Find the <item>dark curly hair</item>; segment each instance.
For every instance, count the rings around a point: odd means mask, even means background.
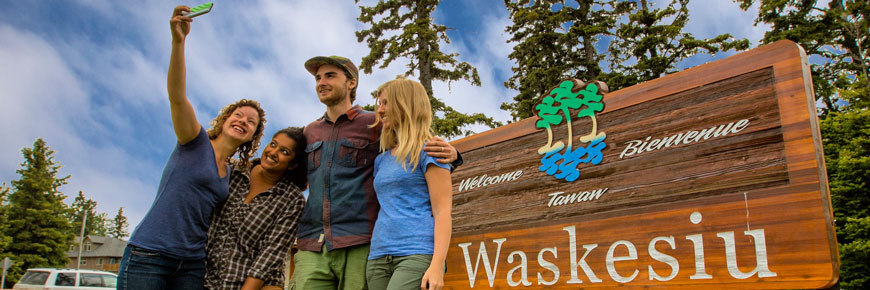
[[[262,137],[266,122],[265,113],[257,101],[245,99],[242,99],[232,104],[228,105],[221,110],[216,118],[211,121],[210,127],[207,131],[208,136],[211,141],[222,133],[223,125],[228,118],[237,108],[245,106],[253,108],[259,113],[259,121],[251,140],[242,144],[237,148],[235,153],[229,156],[228,163],[232,163],[232,157],[238,154],[238,164],[243,167],[247,167],[251,158],[259,148],[260,141]]]
[[[296,164],[296,167],[285,172],[283,178],[287,179],[291,183],[304,190],[307,186],[307,154],[305,151],[307,145],[306,140],[303,134],[303,127],[289,127],[280,130],[273,135],[273,139],[280,134],[284,134],[293,140],[296,144],[293,149],[294,155],[294,159],[290,162]]]

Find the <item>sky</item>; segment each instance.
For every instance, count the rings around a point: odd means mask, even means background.
[[[40,137],[56,152],[53,159],[61,165],[60,176],[70,175],[69,183],[60,188],[70,204],[79,191],[99,204],[97,210],[113,217],[122,206],[133,230],[147,212],[155,196],[162,169],[175,144],[165,86],[171,39],[168,21],[174,7],[180,4],[192,6],[203,4],[162,1],[71,0],[67,1],[1,0],[0,5],[0,96],[5,106],[0,121],[6,128],[0,136],[0,184],[18,179],[22,161],[21,148],[30,147]],[[283,127],[305,125],[322,116],[326,108],[315,98],[313,77],[302,66],[307,59],[320,55],[342,55],[358,63],[369,52],[366,44],[357,42],[354,32],[367,27],[357,21],[360,9],[351,0],[259,1],[216,1],[211,13],[195,18],[186,45],[188,96],[198,119],[205,127],[222,107],[241,98],[257,99],[266,111],[265,139]],[[511,114],[498,108],[500,104],[511,100],[518,93],[502,85],[511,76],[513,63],[508,57],[514,44],[506,42],[505,27],[511,23],[502,0],[442,0],[433,16],[434,22],[453,28],[447,32],[451,42],[441,46],[447,52],[459,52],[459,59],[477,67],[483,85],[478,87],[464,81],[433,84],[435,95],[460,112],[485,114],[506,124]],[[686,31],[701,39],[725,33],[749,40],[755,48],[768,26],[753,26],[757,7],[744,12],[730,0],[694,0],[690,5],[690,20]],[[357,104],[373,104],[367,93],[406,70],[407,60],[398,60],[389,66],[360,76]],[[735,54],[727,51],[714,56],[697,55],[679,64],[683,69]],[[362,5],[374,5],[373,1],[361,1]],[[474,128],[478,133],[486,128]]]

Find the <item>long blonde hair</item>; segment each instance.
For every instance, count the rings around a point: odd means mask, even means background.
[[[384,152],[391,148],[398,160],[402,160],[402,167],[406,172],[411,165],[411,173],[416,168],[416,164],[420,161],[422,148],[426,142],[434,136],[431,130],[432,116],[431,105],[426,90],[419,82],[406,79],[399,75],[395,80],[388,81],[380,86],[376,92],[376,100],[382,93],[386,98],[388,108],[386,114],[389,124],[381,131],[380,144],[380,151]],[[376,126],[381,123],[381,116],[376,114],[375,123],[371,125]],[[380,106],[377,100],[375,105]]]

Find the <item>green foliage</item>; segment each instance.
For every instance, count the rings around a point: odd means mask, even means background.
[[[683,31],[688,21],[688,0],[674,0],[664,9],[649,9],[647,1],[585,0],[568,1],[564,0],[522,1],[504,0],[513,22],[505,31],[513,35],[509,41],[517,43],[509,57],[518,63],[512,69],[514,74],[504,85],[520,92],[511,103],[503,103],[501,108],[510,111],[515,120],[533,116],[533,107],[554,85],[567,78],[575,78],[587,81],[597,80],[605,82],[612,91],[659,77],[677,70],[676,66],[680,61],[699,53],[714,53],[731,49],[742,50],[749,47],[748,40],[735,40],[727,33],[708,39],[696,39],[690,34]],[[609,71],[604,71],[600,66],[601,62],[610,64]]]
[[[7,248],[11,242],[11,237],[5,235],[6,229],[8,228],[7,219],[6,215],[8,210],[8,197],[10,192],[10,188],[5,183],[1,183],[0,186],[0,253],[4,253]],[[0,255],[0,261],[5,256]],[[1,284],[0,287],[4,287]]]
[[[756,22],[770,24],[772,29],[766,32],[762,42],[768,44],[785,38],[801,45],[810,57],[824,59],[821,63],[815,62],[811,65],[813,76],[814,91],[824,106],[819,108],[822,115],[843,110],[843,101],[865,108],[869,105],[867,88],[870,84],[867,77],[870,72],[870,23],[867,18],[870,13],[870,6],[866,0],[807,1],[803,0],[762,0],[760,5]],[[742,9],[748,9],[757,0],[738,0]],[[851,95],[842,95],[842,88],[863,88]]]
[[[840,245],[841,269],[841,286],[845,289],[864,289],[869,286],[870,268],[866,262],[870,256],[870,191],[867,186],[870,179],[870,112],[865,108],[840,112],[830,112],[821,122],[821,126],[825,155],[838,238]]]
[[[709,39],[696,39],[689,33],[683,31],[689,21],[688,0],[672,0],[664,9],[651,9],[648,5],[647,0],[640,0],[639,3],[628,16],[628,21],[620,24],[615,33],[616,38],[610,43],[611,69],[622,74],[636,77],[633,81],[637,83],[651,80],[678,71],[677,63],[682,60],[701,52],[714,54],[720,51],[726,51],[731,49],[744,50],[749,47],[749,41],[745,39],[741,40],[734,40],[730,34],[722,34]],[[609,87],[614,90],[627,86],[633,85],[630,81]]]
[[[468,115],[457,111],[434,96],[432,89],[432,80],[448,81],[466,80],[480,87],[480,79],[476,68],[465,62],[457,61],[458,53],[446,54],[441,51],[439,42],[451,43],[446,33],[448,27],[434,23],[431,16],[438,4],[439,0],[381,0],[374,7],[360,6],[361,13],[357,20],[372,27],[355,32],[359,42],[365,41],[370,49],[369,54],[363,58],[360,67],[365,74],[370,74],[375,66],[380,64],[379,68],[385,68],[398,58],[406,58],[410,60],[405,76],[417,74],[421,83],[428,93],[433,112],[433,131],[438,135],[448,138],[464,134],[469,135],[471,131],[462,129],[467,125],[482,124],[492,128],[502,124],[480,113]],[[393,32],[398,32],[393,35],[387,36]]]
[[[515,120],[534,116],[534,105],[563,79],[573,78],[590,81],[602,76],[602,70],[598,63],[607,56],[597,50],[596,45],[603,37],[611,35],[611,31],[616,27],[618,17],[627,12],[630,7],[629,3],[612,0],[600,1],[563,1],[556,0],[534,1],[522,1],[504,0],[513,23],[504,30],[512,35],[509,41],[517,43],[509,57],[516,62],[517,66],[512,68],[514,75],[505,83],[506,87],[520,91],[511,102],[502,103],[501,108],[510,111]],[[616,77],[605,74],[607,78]]]
[[[770,24],[773,28],[765,34],[762,43],[769,43],[783,39],[791,40],[801,45],[811,59],[823,59],[811,65],[815,95],[823,106],[819,108],[824,149],[840,253],[840,286],[844,289],[870,289],[870,268],[866,261],[870,259],[870,225],[870,193],[867,182],[870,178],[870,105],[870,80],[868,76],[870,64],[870,41],[870,26],[866,17],[870,14],[870,6],[866,0],[833,1],[775,0],[761,0],[756,23]],[[749,0],[739,0],[741,7],[746,10],[757,1]]]
[[[111,222],[108,231],[108,235],[115,238],[122,239],[129,236],[128,228],[129,224],[126,217],[123,214],[123,206],[118,211],[118,212],[114,218]]]
[[[15,264],[9,272],[7,281],[16,282],[26,269],[36,267],[63,267],[69,262],[66,252],[73,237],[70,231],[70,224],[66,218],[69,210],[63,201],[66,196],[57,189],[66,183],[69,176],[57,177],[60,166],[54,161],[53,152],[42,139],[37,139],[31,148],[23,148],[24,161],[16,172],[20,175],[20,179],[11,181],[12,191],[8,195],[8,205],[5,209],[8,227],[4,229],[4,235],[12,239],[4,254],[13,259]]]
[[[80,190],[79,194],[72,203],[71,208],[67,217],[72,226],[70,230],[73,235],[78,236],[81,234],[81,228],[84,214],[87,214],[86,225],[84,232],[85,236],[90,235],[107,236],[109,231],[108,219],[106,213],[97,213],[96,210],[97,202],[85,197]]]

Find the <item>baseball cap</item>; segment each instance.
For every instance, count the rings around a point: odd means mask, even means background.
[[[321,65],[330,64],[341,68],[352,75],[353,78],[359,80],[358,75],[358,70],[351,60],[347,58],[339,56],[317,56],[307,60],[304,64],[305,68],[314,76]]]

